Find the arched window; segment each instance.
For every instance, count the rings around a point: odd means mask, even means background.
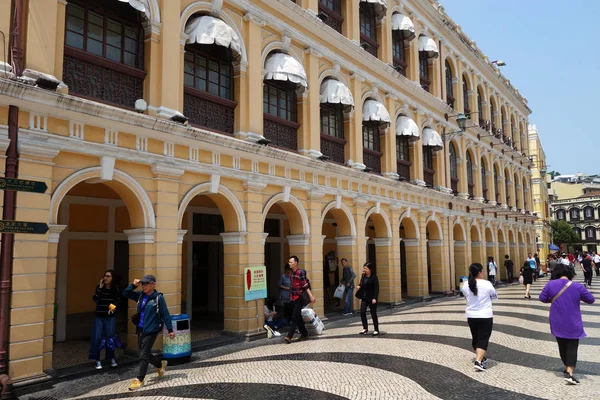
[[[575,207],[570,210],[570,220],[574,221],[580,219],[580,209]]]
[[[453,81],[452,70],[448,61],[446,59],[445,64],[445,69],[446,77],[445,75],[446,93],[446,97],[447,103],[450,107],[455,108],[454,101],[455,101],[453,89]]]
[[[425,90],[429,92],[430,90],[431,80],[436,78],[430,75],[430,70],[429,60],[435,58],[439,57],[439,50],[435,40],[426,36],[427,35],[421,35],[418,40],[419,42],[418,46],[419,52],[419,69],[420,81],[421,87]]]
[[[473,172],[473,167],[472,158],[470,152],[467,151],[466,156],[467,179],[468,187],[468,191],[470,198],[474,198],[474,188],[475,186]]]
[[[342,11],[341,0],[319,0],[319,16],[323,21],[326,24],[333,29],[342,34],[342,27],[344,19],[342,15]]]
[[[493,101],[490,98],[490,110],[491,122],[492,132],[493,134],[497,134],[496,121],[496,112],[497,114],[496,108]]]
[[[142,25],[143,15],[128,4],[119,2],[73,0],[67,3],[63,73],[63,79],[71,94],[127,108],[133,109],[135,101],[143,97],[143,83],[145,77],[143,47],[144,33]]]
[[[480,167],[481,172],[482,192],[483,197],[486,202],[488,199],[487,176],[486,178],[487,173],[484,161],[483,162],[483,158],[481,161],[481,169]]]
[[[557,220],[565,220],[565,211],[563,209],[559,209],[557,210],[556,211],[556,216]]]
[[[456,149],[454,143],[451,142],[449,148],[449,158],[450,168],[451,184],[451,188],[455,196],[458,194],[458,184],[459,180],[458,175],[458,169],[457,154]]]
[[[515,206],[517,209],[521,209],[520,200],[521,195],[520,197],[519,183],[517,175],[515,173],[514,178],[514,182],[515,202]]]
[[[321,152],[332,161],[341,164],[345,163],[345,149],[346,141],[344,131],[344,111],[351,112],[354,105],[354,101],[351,92],[342,82],[335,79],[330,78],[324,80],[321,85],[320,92],[320,114]]]
[[[471,114],[470,116],[471,111],[469,105],[469,91],[467,83],[467,79],[465,75],[463,75],[462,89],[463,95],[463,110],[465,115],[470,119],[471,119]]]
[[[481,91],[482,90],[478,88],[477,93],[477,107],[479,122],[480,127],[484,128],[485,130],[485,119],[483,113],[483,97]]]
[[[428,146],[423,146],[423,156],[424,178],[427,187],[433,187],[434,183],[434,177],[435,171],[433,167],[433,151],[432,147]]]
[[[396,146],[397,164],[397,168],[398,174],[402,180],[410,180],[410,168],[412,164],[410,160],[410,151],[409,138],[406,136],[396,136]]]
[[[190,124],[223,133],[233,134],[235,121],[234,116],[237,103],[234,99],[234,84],[233,63],[235,57],[239,57],[241,45],[236,33],[223,20],[207,15],[197,15],[190,18],[187,23],[185,32],[189,37],[185,46],[184,65],[184,98],[183,107],[184,115],[189,118]],[[214,36],[214,32],[211,27],[217,26],[223,37],[218,41]]]
[[[505,193],[506,199],[506,204],[509,205],[511,204],[511,200],[509,182],[510,176],[505,169],[504,174]]]
[[[368,171],[372,171],[376,173],[381,173],[381,159],[382,155],[380,137],[383,129],[390,124],[390,117],[388,112],[382,103],[373,99],[367,99],[363,104],[363,111],[362,115],[363,121],[362,127],[363,141],[363,162],[368,169]]]
[[[575,227],[574,226],[573,230],[576,236],[581,240],[581,236],[582,232],[581,228]]]
[[[393,60],[393,64],[397,71],[405,77],[408,64],[406,60],[405,41],[402,35],[402,31],[397,30],[392,32],[392,46]]]
[[[495,200],[497,204],[501,204],[500,193],[500,184],[499,179],[498,170],[496,165],[494,165],[494,175],[495,195]]]
[[[594,242],[596,239],[596,228],[591,226],[590,227],[586,227],[585,231],[586,235],[586,240],[591,241],[593,240]]]
[[[361,0],[359,8],[360,36],[360,43],[363,48],[372,55],[377,58],[379,45],[377,35],[377,17],[374,4],[362,1]]]

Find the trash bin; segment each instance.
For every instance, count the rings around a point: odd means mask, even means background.
[[[189,360],[192,352],[191,349],[191,341],[190,320],[188,314],[178,314],[176,315],[171,315],[171,319],[173,327],[174,338],[170,339],[168,335],[164,335],[163,346],[163,358],[170,360],[177,359],[185,359]]]

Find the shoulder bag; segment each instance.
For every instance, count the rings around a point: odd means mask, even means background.
[[[552,298],[551,303],[554,303],[566,290],[572,283],[572,281],[568,281],[566,285]]]
[[[355,296],[357,299],[361,299],[362,301],[364,294],[363,283],[364,277],[364,273],[361,277],[360,284],[360,288],[356,291]]]

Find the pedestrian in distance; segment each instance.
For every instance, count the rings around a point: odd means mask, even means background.
[[[491,282],[485,280],[483,273],[483,266],[478,263],[470,264],[469,271],[469,277],[468,281],[463,283],[461,290],[466,300],[466,315],[471,333],[472,337],[472,346],[476,354],[476,358],[474,362],[474,367],[476,371],[485,371],[487,361],[486,354],[493,327],[493,321],[492,300],[497,299],[497,294],[495,289]]]
[[[100,359],[101,348],[105,348],[105,360],[110,360],[111,367],[115,368],[117,365],[115,358],[116,336],[116,316],[115,311],[120,302],[121,294],[120,290],[114,282],[114,271],[111,269],[105,272],[103,277],[97,286],[92,299],[96,303],[94,319],[90,341],[89,359],[95,361],[95,368],[99,370],[103,368]]]
[[[292,271],[292,275],[290,301],[293,305],[292,321],[296,323],[291,324],[288,334],[284,337],[284,341],[289,344],[293,342],[292,341],[296,328],[298,329],[301,335],[298,341],[300,341],[308,339],[308,333],[301,312],[303,307],[315,302],[315,299],[312,294],[309,281],[305,270],[299,268],[299,260],[297,256],[292,256],[288,261]]]
[[[290,302],[291,286],[291,280],[292,270],[288,263],[284,268],[284,274],[282,274],[278,283],[279,290],[279,299],[281,306],[283,310],[283,320],[285,325],[289,325],[291,318],[291,306]]]
[[[525,287],[525,294],[524,298],[527,299],[531,299],[530,292],[530,288],[533,282],[533,279],[534,271],[531,269],[529,261],[525,261],[522,267],[520,272],[523,279],[523,284]]]
[[[536,261],[534,257],[532,257],[532,253],[528,253],[528,256],[527,261],[529,264],[529,265],[533,272],[532,277],[533,281],[536,281],[537,279],[537,273],[536,275],[537,266]]]
[[[496,284],[497,266],[497,265],[494,260],[495,259],[491,256],[488,257],[488,262],[487,266],[488,270],[488,279],[492,284],[495,288]]]
[[[600,276],[600,256],[598,253],[594,252],[592,252],[592,260],[595,266],[596,275],[597,277]]]
[[[141,279],[134,279],[132,283],[123,291],[123,296],[137,302],[136,314],[130,318],[136,327],[136,331],[138,340],[138,349],[140,365],[138,375],[132,382],[129,387],[130,391],[138,390],[143,387],[149,363],[155,366],[158,378],[163,377],[167,364],[167,360],[162,360],[151,353],[152,348],[156,339],[164,324],[168,331],[168,335],[170,339],[174,338],[173,328],[170,315],[163,294],[155,290],[156,282],[154,275],[146,275]],[[142,291],[134,291],[141,284]]]
[[[593,270],[594,264],[590,255],[586,252],[582,255],[582,259],[580,263],[584,276],[584,284],[586,288],[591,288],[593,274]]]
[[[377,276],[375,273],[373,263],[368,262],[363,265],[363,274],[361,278],[359,286],[357,286],[357,292],[356,296],[361,299],[361,303],[360,312],[363,329],[359,334],[363,335],[368,333],[368,326],[366,312],[367,307],[369,307],[374,327],[373,336],[379,335],[377,309],[377,305],[379,290],[379,284]]]
[[[514,263],[510,258],[511,257],[507,254],[505,255],[504,268],[505,266],[507,272],[508,282],[510,284],[512,284],[514,279],[513,275]]]
[[[539,296],[540,302],[551,303],[549,317],[551,333],[555,336],[558,344],[560,356],[565,368],[563,372],[565,381],[569,384],[576,385],[581,383],[574,375],[577,359],[579,340],[585,336],[580,306],[580,301],[591,305],[595,300],[592,294],[580,283],[572,281],[573,276],[570,268],[559,263],[553,272],[551,279],[543,289]]]
[[[342,258],[341,261],[343,267],[342,276],[342,281],[341,283],[345,285],[344,302],[344,306],[343,315],[348,316],[352,315],[352,306],[354,290],[354,281],[356,277],[352,267],[348,263],[347,258]]]

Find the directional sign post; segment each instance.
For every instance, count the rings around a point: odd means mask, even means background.
[[[10,178],[0,178],[0,190],[6,190],[27,192],[38,193],[45,193],[47,189],[46,183],[38,181],[27,180]]]
[[[45,223],[14,221],[0,220],[0,233],[10,233],[39,234],[43,234],[47,233],[48,229],[48,225]]]

